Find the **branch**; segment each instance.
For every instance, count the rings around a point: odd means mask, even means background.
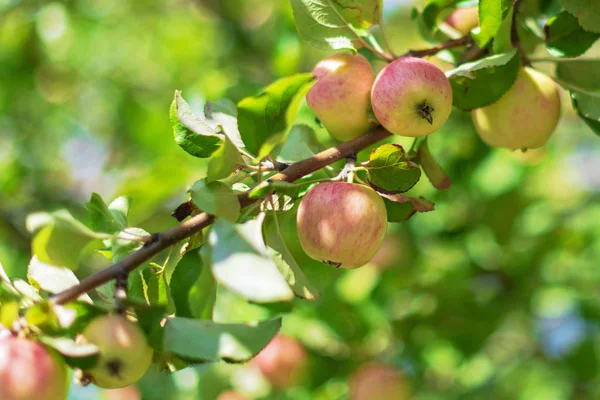
[[[522,0],[514,0],[513,5],[513,10],[511,26],[511,42],[514,48],[518,50],[521,60],[524,66],[531,66],[531,62],[528,59],[521,45],[521,44],[518,32],[518,20],[519,8],[521,4]]]
[[[422,57],[434,55],[443,50],[464,46],[471,45],[473,42],[471,37],[472,36],[468,35],[458,39],[452,39],[440,44],[433,47],[427,49],[417,50],[410,50],[406,53],[399,57],[411,56],[414,57]]]
[[[133,271],[156,254],[212,224],[215,216],[203,212],[164,232],[153,235],[153,241],[147,242],[144,246],[127,257],[111,266],[85,278],[78,284],[57,294],[52,297],[55,304],[64,304],[74,300],[80,296],[108,282]],[[362,150],[392,134],[382,128],[378,128],[373,131],[341,144],[323,151],[309,158],[292,164],[287,168],[269,179],[273,181],[281,181],[292,182]],[[238,196],[241,207],[245,208],[257,201],[248,198],[249,191]]]

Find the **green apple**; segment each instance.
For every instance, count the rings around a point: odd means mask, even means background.
[[[381,14],[382,8],[381,0],[335,0],[331,2],[336,8],[345,21],[358,28],[367,29],[378,23]]]
[[[396,368],[383,364],[371,363],[362,366],[351,378],[349,388],[349,400],[408,400],[412,398],[412,390],[410,384],[403,375]]]
[[[519,72],[516,80],[512,87],[495,103],[472,111],[472,118],[476,129],[483,141],[491,146],[518,149],[537,148],[545,144],[557,126],[560,116],[560,99],[557,87],[551,78],[529,67],[524,67]]]
[[[345,141],[352,139],[368,131],[374,124],[369,119],[370,91],[374,81],[374,73],[367,59],[360,54],[340,53],[329,57],[319,62],[313,70],[313,74],[318,80],[309,91],[306,98],[308,105],[331,135],[338,140]]]
[[[451,26],[459,32],[464,35],[468,34],[472,29],[476,28],[479,24],[478,15],[478,11],[477,7],[469,7],[467,8],[458,8],[454,10],[446,20],[446,23]]]
[[[152,363],[153,352],[144,333],[137,324],[129,320],[123,315],[104,315],[96,318],[87,326],[82,335],[86,342],[96,345],[99,349],[99,358],[97,363],[92,369],[85,371],[96,385],[103,388],[120,388],[131,385],[144,375]]]
[[[68,391],[67,371],[62,361],[59,357],[48,350],[41,344],[32,340],[9,337],[0,340],[0,399],[5,400],[66,400]]]
[[[371,260],[379,248],[384,238],[387,228],[387,213],[385,205],[381,197],[372,188],[362,185],[343,182],[331,182],[317,185],[310,189],[300,202],[297,215],[297,233],[302,247],[308,256],[314,259],[343,268],[353,269],[362,266]]]
[[[371,100],[374,114],[383,127],[395,134],[403,136],[416,137],[428,135],[436,131],[448,120],[452,107],[452,89],[449,81],[443,72],[436,66],[428,61],[413,57],[401,57],[383,68],[377,77],[372,89]]]
[[[303,346],[295,339],[278,333],[269,343],[251,362],[257,366],[263,376],[275,387],[284,389],[296,385],[301,378],[306,366],[306,353]]]

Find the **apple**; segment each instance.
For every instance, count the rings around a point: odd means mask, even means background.
[[[68,391],[67,371],[62,361],[59,357],[48,350],[41,344],[31,340],[12,337],[0,339],[0,399],[5,400],[66,400]]]
[[[141,395],[139,391],[135,385],[131,385],[133,386],[128,386],[123,388],[106,390],[103,392],[105,400],[141,400]]]
[[[341,53],[326,58],[319,62],[312,71],[317,80],[306,96],[307,104],[332,136],[341,141],[347,141],[367,132],[374,124],[369,119],[369,96],[374,80],[374,73],[367,59],[359,54]]]
[[[454,10],[446,20],[446,23],[454,28],[459,32],[464,35],[468,34],[470,31],[479,25],[478,15],[478,11],[477,7],[470,7],[466,8],[458,8]]]
[[[228,391],[222,393],[218,396],[216,400],[250,400],[248,397],[238,392],[232,391]]]
[[[332,2],[345,21],[356,27],[366,29],[371,27],[380,20],[381,12],[381,0],[337,0]]]
[[[129,320],[123,315],[104,315],[96,318],[86,327],[83,333],[84,341],[95,345],[99,348],[99,358],[97,364],[91,369],[85,372],[97,386],[110,389],[115,388],[120,388],[131,385],[143,376],[152,363],[153,352],[144,333],[137,324]]]
[[[295,339],[278,333],[269,343],[251,362],[257,366],[263,376],[270,382],[273,387],[285,389],[295,385],[300,379],[306,365],[306,353],[304,347]]]
[[[483,141],[492,146],[513,149],[524,149],[541,147],[548,140],[555,129],[559,120],[561,107],[559,93],[556,85],[551,78],[529,67],[525,67],[520,69],[516,80],[512,87],[495,103],[472,111],[472,119],[476,129]]]
[[[447,120],[450,114],[452,106],[452,89],[449,81],[443,72],[436,66],[430,62],[417,58],[408,56],[399,58],[386,66],[378,75],[372,88],[371,99],[374,114],[383,127],[395,134],[403,136],[416,137],[428,135],[439,129]]]
[[[394,367],[383,364],[374,363],[370,363],[362,366],[350,379],[349,392],[349,400],[409,400],[412,396],[412,391],[410,385],[402,374]]]
[[[372,188],[362,185],[343,182],[332,182],[319,184],[310,189],[300,202],[297,214],[297,233],[302,247],[309,257],[339,267],[351,269],[362,266],[371,260],[381,245],[387,229],[387,213],[385,205],[380,196]]]

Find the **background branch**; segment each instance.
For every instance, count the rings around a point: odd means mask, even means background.
[[[64,304],[74,300],[83,294],[134,270],[159,252],[200,231],[211,224],[215,217],[203,212],[164,232],[153,235],[154,240],[147,243],[141,248],[122,260],[96,273],[85,278],[78,284],[57,294],[52,297],[55,304]],[[341,144],[323,151],[309,158],[292,164],[286,169],[270,178],[271,181],[280,181],[293,182],[307,175],[354,154],[379,141],[392,134],[382,128],[378,128],[373,131]],[[262,199],[250,199],[248,195],[249,191],[238,196],[241,207],[244,208]]]

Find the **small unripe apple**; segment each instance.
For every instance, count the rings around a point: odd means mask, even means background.
[[[137,324],[129,320],[123,315],[106,315],[95,318],[84,330],[83,335],[86,342],[96,345],[99,349],[99,356],[97,364],[91,369],[85,372],[91,377],[93,383],[102,388],[120,388],[131,385],[143,376],[152,363],[153,352],[144,333]]]
[[[306,353],[303,346],[295,339],[279,334],[278,333],[269,343],[252,361],[258,368],[266,379],[275,387],[284,389],[295,385],[299,380],[306,366]]]
[[[560,116],[560,99],[557,87],[551,78],[529,67],[524,67],[519,71],[517,79],[513,85],[497,102],[485,107],[473,110],[472,117],[475,127],[481,138],[490,146],[518,149],[537,148],[545,144],[557,126]]]
[[[464,35],[468,33],[473,29],[479,25],[478,15],[478,11],[477,7],[470,7],[466,8],[458,8],[454,10],[446,20],[446,23],[453,27],[459,32]]]
[[[366,132],[374,125],[369,119],[370,93],[374,80],[374,73],[367,59],[359,54],[341,53],[326,58],[319,62],[313,70],[313,75],[318,79],[306,96],[307,104],[332,136],[341,141],[346,141],[354,138]]]
[[[381,125],[389,131],[397,135],[413,137],[425,136],[434,132],[444,125],[450,114],[452,107],[452,89],[449,81],[443,72],[436,66],[428,61],[413,57],[401,57],[386,66],[378,75],[372,89],[371,100],[374,113]]]
[[[218,396],[216,400],[250,400],[248,397],[238,392],[232,391],[228,391],[222,393]]]
[[[309,257],[336,266],[350,269],[362,266],[371,260],[381,245],[387,229],[387,213],[385,205],[381,197],[372,188],[362,185],[343,182],[332,182],[317,185],[310,189],[300,202],[297,215],[297,233],[302,247]]]
[[[0,399],[5,400],[66,400],[68,389],[67,373],[63,362],[55,355],[50,352],[41,344],[32,340],[9,337],[0,340]]]
[[[377,21],[378,23],[381,13],[381,0],[337,0],[332,2],[332,3],[336,8],[345,21],[356,27],[367,29],[373,26]]]
[[[363,366],[351,377],[349,391],[349,400],[407,400],[411,398],[412,392],[410,385],[402,374],[396,369],[387,365],[374,363],[370,363]]]

